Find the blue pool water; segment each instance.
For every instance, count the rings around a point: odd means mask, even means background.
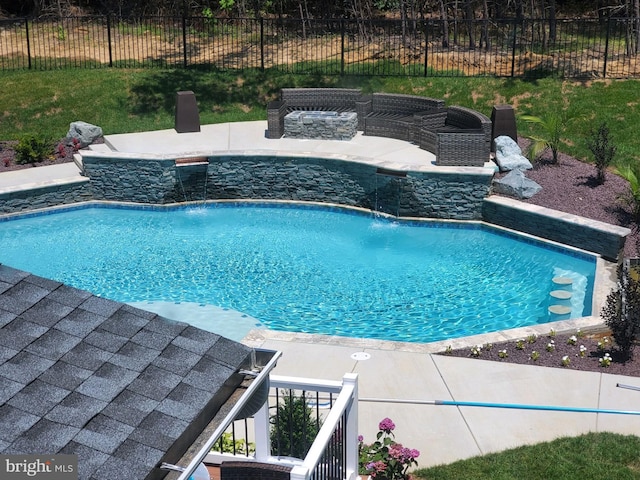
[[[596,259],[530,240],[525,241],[479,225],[462,226],[443,223],[402,223],[351,212],[316,208],[233,205],[221,205],[191,209],[82,208],[0,222],[0,262],[123,302],[153,301],[192,302],[202,305],[215,305],[243,312],[257,319],[268,329],[415,342],[427,342],[553,321],[548,312],[549,294],[554,276],[569,276],[574,279],[573,317],[589,315]]]

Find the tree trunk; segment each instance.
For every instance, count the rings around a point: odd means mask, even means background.
[[[440,15],[442,22],[442,48],[449,48],[449,43],[448,39],[449,35],[449,29],[446,6],[444,0],[440,0]]]
[[[474,35],[474,28],[473,22],[474,18],[473,9],[472,5],[471,0],[466,0],[465,7],[465,14],[468,32],[469,42],[469,49],[473,51],[476,47]]]

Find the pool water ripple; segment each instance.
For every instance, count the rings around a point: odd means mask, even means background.
[[[195,209],[156,210],[89,208],[0,222],[0,262],[123,302],[165,301],[214,305],[246,313],[270,329],[415,342],[427,342],[553,321],[547,310],[552,278],[560,272],[575,279],[580,284],[582,304],[572,305],[574,317],[589,315],[596,259],[586,255],[564,254],[557,248],[548,249],[533,241],[519,241],[488,228],[394,222],[365,215],[315,208],[229,205]]]

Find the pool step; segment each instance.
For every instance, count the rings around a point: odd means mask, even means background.
[[[562,316],[570,314],[572,310],[571,306],[566,304],[571,300],[573,294],[572,291],[573,279],[569,277],[559,276],[552,277],[552,282],[554,289],[549,293],[552,303],[548,308],[549,313],[555,316]]]

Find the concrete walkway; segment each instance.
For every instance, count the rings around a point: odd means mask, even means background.
[[[552,325],[539,326],[433,344],[412,344],[252,330],[242,341],[248,345],[282,351],[283,355],[274,374],[337,380],[348,372],[359,373],[359,424],[366,441],[373,441],[379,420],[389,416],[396,424],[396,439],[406,446],[421,450],[420,466],[437,465],[518,446],[550,440],[562,436],[573,436],[593,431],[611,431],[626,434],[640,434],[640,416],[424,405],[420,401],[441,400],[548,405],[599,409],[640,410],[640,392],[617,388],[617,383],[640,386],[640,378],[628,378],[596,372],[578,372],[557,368],[525,366],[433,355],[451,345],[455,348],[524,337],[530,333],[547,334]],[[240,123],[203,126],[200,133],[178,134],[173,130],[107,136],[105,145],[92,147],[97,151],[113,148],[122,154],[143,153],[150,156],[201,155],[224,151],[297,155],[320,154],[373,163],[383,168],[435,168],[433,155],[405,142],[377,137],[364,137],[359,133],[352,141],[270,140],[263,137],[267,122],[238,122]],[[75,163],[0,174],[0,190],[22,188],[31,184],[63,181],[80,175]],[[558,332],[589,328],[601,322],[596,316],[577,320],[558,322],[552,326]],[[369,353],[370,359],[360,360],[361,355],[351,356],[359,352]]]

